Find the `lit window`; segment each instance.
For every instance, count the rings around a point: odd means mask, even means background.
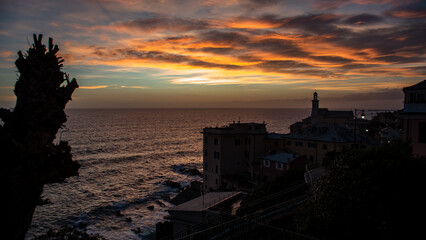
[[[276,169],[283,170],[283,163],[280,162],[276,162],[276,167],[275,165]]]

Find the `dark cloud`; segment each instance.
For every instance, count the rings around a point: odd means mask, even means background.
[[[235,70],[237,69],[241,69],[241,67],[237,65],[225,64],[221,64],[198,60],[188,56],[175,54],[171,54],[158,51],[141,51],[130,49],[122,49],[117,51],[125,58],[131,58],[147,60],[154,62],[174,63],[179,64],[185,64],[191,66],[203,67],[208,68],[218,68]]]
[[[425,58],[415,57],[407,57],[392,55],[388,56],[386,56],[374,58],[374,59],[391,63],[409,63],[422,62],[426,60]]]
[[[426,66],[421,66],[417,67],[412,67],[404,68],[415,73],[417,73],[417,74],[426,76]]]
[[[240,33],[236,32],[222,31],[215,30],[206,32],[200,34],[200,41],[205,41],[212,42],[220,44],[239,45],[249,42],[249,38],[246,36]]]
[[[346,4],[350,3],[350,1],[346,0],[314,0],[313,3],[313,5],[317,8],[324,10],[327,9],[331,9],[338,8]]]
[[[263,61],[262,59],[254,55],[243,54],[243,55],[238,56],[237,58],[243,61],[248,62],[259,62]]]
[[[149,32],[157,30],[182,31],[199,30],[208,28],[211,25],[206,21],[194,19],[173,18],[159,17],[154,18],[140,19],[118,24],[118,26],[128,28]]]
[[[234,48],[224,48],[226,47],[222,48],[210,47],[204,47],[206,48],[196,49],[197,51],[201,51],[210,53],[219,54],[228,54],[234,51]]]
[[[295,61],[289,60],[278,60],[274,61],[267,61],[254,65],[258,68],[264,71],[270,72],[287,73],[301,75],[319,76],[324,77],[335,75],[333,72],[320,69],[312,65]]]
[[[336,36],[327,40],[339,46],[358,50],[371,49],[376,51],[381,55],[392,55],[400,52],[411,53],[417,55],[426,53],[426,46],[425,42],[426,36],[426,25],[409,25],[405,26],[398,26],[391,28],[373,29],[360,32],[352,32],[349,34],[342,36]]]
[[[354,16],[346,19],[346,20],[343,21],[343,23],[351,25],[360,26],[364,25],[368,25],[378,23],[382,21],[384,19],[381,17],[376,15],[368,14],[361,14]]]
[[[353,62],[354,61],[350,59],[337,56],[312,56],[309,58],[319,61],[332,63],[341,64],[345,64]]]
[[[257,5],[264,5],[262,6],[269,5],[274,5],[280,3],[278,2],[282,2],[282,0],[249,0],[249,2],[250,2]]]
[[[296,28],[305,33],[305,34],[309,34],[322,35],[324,34],[343,35],[350,33],[349,30],[340,28],[335,25],[339,23],[340,19],[339,15],[329,14],[315,14],[317,15],[296,16],[298,17],[288,18],[282,19],[283,25],[282,23],[281,28]]]
[[[385,11],[385,15],[386,14],[393,17],[403,19],[425,19],[426,17],[426,5],[424,1],[421,2],[416,4],[398,6],[389,10]]]
[[[290,60],[273,60],[271,61],[267,61],[257,64],[257,67],[259,67],[263,69],[276,69],[274,70],[285,69],[304,68],[314,68],[314,66],[309,64],[299,62]]]
[[[339,67],[339,69],[345,70],[362,69],[368,68],[372,67],[372,65],[366,64],[358,64],[355,63],[351,64],[346,64],[342,66]]]
[[[265,39],[258,41],[248,43],[243,46],[247,47],[249,49],[271,53],[277,54],[278,55],[290,57],[305,57],[309,56],[309,53],[303,50],[292,41],[288,40],[270,38],[272,39]]]

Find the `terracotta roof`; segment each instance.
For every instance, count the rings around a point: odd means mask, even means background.
[[[276,161],[274,162],[288,163],[292,162],[295,158],[294,154],[284,152],[282,153],[275,154],[264,156],[263,159],[267,160]]]

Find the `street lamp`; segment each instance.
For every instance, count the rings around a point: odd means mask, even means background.
[[[356,109],[354,111],[354,144],[357,144],[357,122],[358,114],[362,113],[361,114],[361,119],[365,119],[365,115],[364,110]]]

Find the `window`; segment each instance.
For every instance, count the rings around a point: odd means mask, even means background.
[[[323,150],[327,150],[328,149],[328,145],[324,144],[322,148]]]
[[[216,151],[214,153],[214,159],[219,159],[220,157],[220,153]]]
[[[250,154],[250,152],[249,151],[245,151],[245,158],[249,158]]]
[[[219,142],[218,138],[214,138],[214,145],[218,145],[219,143]]]
[[[235,138],[235,145],[240,145],[240,138]]]
[[[296,140],[295,145],[296,146],[303,147],[303,142],[297,142]]]
[[[245,143],[246,145],[250,145],[251,143],[251,138],[250,137],[246,137],[245,139]]]
[[[308,148],[316,148],[316,143],[308,143]]]
[[[419,129],[418,127],[419,131],[418,136],[419,136],[418,141],[420,143],[426,143],[426,122],[419,122]]]
[[[416,98],[417,101],[415,102],[420,103],[424,103],[425,101],[425,95],[422,93],[418,93],[417,96],[417,100]]]
[[[280,162],[276,162],[276,167],[275,165],[276,169],[283,170],[283,163]]]
[[[287,141],[287,145],[290,146],[291,146],[291,141]]]
[[[218,179],[216,177],[216,185],[218,185]]]
[[[208,178],[207,175],[204,175],[204,178],[207,182]]]
[[[218,172],[218,167],[217,164],[215,169],[216,175]]]
[[[270,161],[265,159],[263,162],[264,166],[266,167],[270,167]]]

